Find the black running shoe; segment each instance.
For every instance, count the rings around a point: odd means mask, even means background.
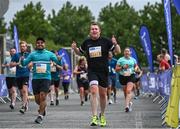
[[[35,119],[35,123],[40,124],[42,124],[43,120],[44,119],[40,116],[39,116]]]
[[[126,107],[125,110],[125,112],[129,112],[129,107]]]
[[[26,111],[26,107],[24,106],[23,105],[19,111],[20,113],[24,114]]]
[[[54,106],[54,101],[51,101],[50,104],[50,106]]]
[[[9,106],[13,111],[14,107],[11,103]]]
[[[60,100],[56,99],[56,106],[59,105],[59,101]]]
[[[83,100],[82,102],[81,100],[81,106],[85,105],[84,104]]]
[[[85,95],[85,101],[88,101],[88,95]]]

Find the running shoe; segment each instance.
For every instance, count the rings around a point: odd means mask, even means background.
[[[54,101],[51,101],[50,104],[50,106],[54,106]]]
[[[134,99],[137,100],[138,98],[138,96],[135,96]]]
[[[91,122],[91,126],[97,126],[98,124],[98,118],[95,114],[93,117],[92,115]]]
[[[60,100],[56,99],[56,106],[59,105],[59,101]]]
[[[129,107],[126,107],[125,110],[125,112],[129,112]]]
[[[23,114],[27,111],[28,107],[24,106],[23,105],[19,111],[19,112]]]
[[[84,102],[82,100],[80,105],[83,106],[84,104]]]
[[[109,105],[113,104],[113,103],[112,99],[109,99]]]
[[[101,114],[100,113],[99,119],[100,117],[100,125],[101,127],[105,127],[107,123],[106,120],[105,116]]]
[[[88,95],[85,95],[85,101],[88,101]]]
[[[12,104],[10,104],[9,107],[13,110],[14,109],[14,105]]]
[[[43,117],[39,115],[35,120],[35,123],[40,124],[42,124],[43,120]]]
[[[132,107],[133,103],[131,101],[129,104],[129,111],[131,112],[132,111]]]

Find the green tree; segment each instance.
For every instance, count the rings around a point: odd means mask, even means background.
[[[11,23],[10,21],[11,28],[11,32],[13,32],[13,26],[16,25],[17,27],[20,39],[26,39],[30,36],[36,36],[34,37],[40,36],[48,39],[52,32],[52,28],[51,26],[45,18],[45,11],[42,7],[41,3],[39,1],[35,6],[31,1],[30,3],[24,6],[24,9],[16,13],[12,21]]]
[[[63,5],[63,7],[59,10],[57,14],[56,13],[54,9],[52,12],[52,16],[49,16],[49,20],[51,24],[53,27],[54,32],[52,36],[52,38],[56,44],[62,44],[65,46],[70,46],[73,40],[79,43],[81,43],[82,42],[84,38],[88,36],[89,28],[89,26],[92,20],[94,20],[94,17],[93,17],[91,12],[86,5],[85,7],[82,5],[78,7],[78,8],[74,6],[69,2],[67,2],[67,3]]]
[[[139,11],[140,18],[141,20],[141,24],[145,24],[149,29],[149,31],[152,43],[152,49],[154,61],[156,58],[157,54],[159,54],[161,49],[164,48],[168,49],[168,43],[166,27],[164,13],[164,7],[163,3],[156,3],[152,5],[151,6],[149,2],[144,8],[144,9]],[[180,36],[178,33],[178,28],[180,28],[180,18],[176,12],[176,11],[173,5],[171,7],[172,22],[173,38],[173,40],[174,51],[176,54],[180,54],[180,46],[179,47],[180,41]]]
[[[131,8],[126,1],[127,0],[123,0],[122,2],[115,3],[115,5],[110,4],[102,9],[99,15],[99,17],[98,21],[100,22],[102,29],[102,34],[111,38],[112,35],[116,35],[115,36],[119,43],[122,49],[123,51],[125,47],[132,46],[135,48],[138,53],[140,53],[141,47],[139,42],[139,38],[138,34],[140,23],[140,19],[138,15],[138,11],[137,13],[132,6]],[[141,54],[137,55],[140,57],[143,55]],[[142,60],[144,59],[142,58],[141,58]]]
[[[5,34],[6,32],[6,24],[3,17],[1,18],[0,19],[0,34]]]

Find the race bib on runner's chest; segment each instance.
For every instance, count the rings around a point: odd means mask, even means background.
[[[91,47],[89,48],[89,52],[90,58],[101,57],[102,56],[101,47],[102,46],[98,46],[96,47]]]
[[[36,73],[46,73],[47,68],[47,64],[36,64]]]
[[[16,67],[13,67],[9,69],[11,74],[15,74],[16,72]]]
[[[64,80],[69,80],[70,78],[69,74],[68,76],[67,74],[64,78]]]
[[[56,66],[52,65],[54,66],[51,66],[51,72],[56,72]]]

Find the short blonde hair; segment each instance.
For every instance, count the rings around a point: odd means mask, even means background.
[[[78,61],[78,67],[81,63],[82,62],[84,61],[87,62],[85,57],[83,56],[81,56]]]
[[[25,44],[27,47],[27,42],[25,41],[19,41],[21,42],[18,44],[22,45],[20,44]]]

